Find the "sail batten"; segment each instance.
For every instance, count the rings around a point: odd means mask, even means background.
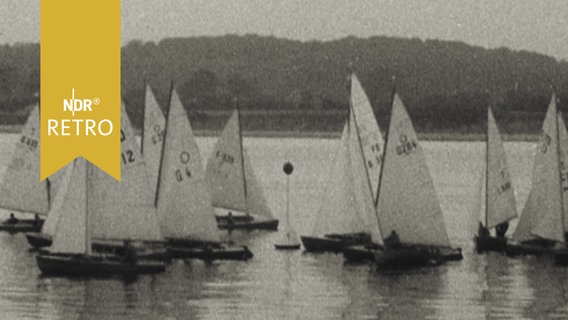
[[[160,219],[162,232],[165,238],[190,239],[201,241],[220,242],[220,237],[214,214],[214,209],[211,203],[211,197],[205,177],[200,153],[187,115],[176,91],[172,90],[165,134],[157,194],[157,206]]]
[[[442,246],[446,248],[450,246],[443,215],[423,151],[409,117],[400,98],[395,94],[386,145],[377,209],[381,234],[386,238],[393,231],[397,232],[402,243]]]

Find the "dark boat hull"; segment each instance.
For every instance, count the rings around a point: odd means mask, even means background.
[[[146,274],[163,272],[165,269],[165,264],[160,262],[139,261],[135,263],[129,263],[116,259],[108,259],[96,256],[74,255],[68,255],[43,253],[36,256],[36,260],[39,268],[44,275],[75,276],[84,276],[103,277],[115,275],[127,275]]]
[[[555,250],[554,253],[554,258],[555,264],[562,266],[568,266],[568,249],[562,249],[558,250]]]
[[[239,247],[228,247],[224,246],[214,247],[209,247],[199,246],[197,247],[168,247],[168,250],[173,257],[174,258],[191,258],[205,260],[209,261],[214,260],[250,260],[253,256],[252,252],[245,246]]]
[[[40,232],[43,224],[44,220],[26,219],[18,219],[18,221],[14,223],[9,223],[5,221],[0,224],[0,231],[4,231],[12,233],[27,232]]]
[[[423,247],[407,247],[398,249],[376,252],[375,255],[375,262],[379,268],[390,269],[399,269],[419,267],[439,265],[445,261],[439,251],[435,249]]]
[[[508,256],[530,255],[539,256],[552,254],[554,250],[553,249],[554,243],[550,243],[542,241],[538,242],[532,241],[534,242],[511,243],[507,243],[505,253]]]
[[[278,228],[279,220],[275,219],[267,220],[237,220],[230,224],[226,219],[221,219],[217,218],[217,224],[218,228],[224,230],[277,230]]]
[[[33,248],[38,248],[47,247],[51,245],[52,244],[52,240],[51,236],[48,235],[40,232],[26,232],[25,235],[28,242]]]
[[[499,237],[485,236],[481,237],[477,235],[474,239],[475,244],[477,253],[482,253],[491,251],[498,252],[505,252],[507,245],[507,238],[503,237]]]
[[[282,250],[295,250],[300,249],[301,245],[299,244],[275,244],[275,249]]]
[[[354,234],[332,234],[321,237],[309,236],[302,236],[300,237],[306,251],[311,252],[332,252],[339,253],[343,251],[343,248],[347,246],[362,245],[371,243],[371,239],[368,234],[360,233]]]
[[[363,245],[347,246],[343,248],[342,252],[345,259],[350,262],[355,262],[374,261],[375,257],[375,252],[383,251],[383,247],[377,244],[373,244],[369,245]]]

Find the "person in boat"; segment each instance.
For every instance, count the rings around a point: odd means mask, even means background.
[[[500,224],[495,227],[497,237],[505,237],[505,235],[507,231],[509,226],[508,222],[505,222]]]
[[[229,211],[227,215],[227,223],[228,229],[233,229],[234,225],[234,221],[233,216],[231,211]]]
[[[479,221],[478,236],[481,238],[485,238],[490,236],[490,233],[488,229],[480,222]]]
[[[34,225],[36,226],[40,226],[41,222],[41,221],[38,214],[35,214],[34,217]]]
[[[394,230],[392,230],[391,234],[386,238],[384,240],[384,244],[387,249],[400,249],[402,246],[402,244],[398,235],[396,231]]]
[[[130,241],[131,240],[125,240],[124,243],[124,258],[125,262],[132,264],[136,264],[137,260],[137,254],[135,249],[132,245]]]
[[[18,223],[19,220],[15,217],[14,213],[10,213],[10,215],[8,219],[6,221],[7,224],[14,224]]]

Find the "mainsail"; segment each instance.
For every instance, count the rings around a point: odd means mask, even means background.
[[[71,176],[73,169],[73,162],[71,162],[62,169],[57,172],[58,176],[57,183],[55,184],[57,187],[57,191],[52,198],[52,202],[51,209],[44,222],[42,227],[41,232],[52,237],[55,235],[62,210],[61,211],[61,206],[66,193],[68,192]]]
[[[499,224],[510,220],[517,217],[515,197],[506,158],[506,154],[502,143],[497,125],[490,107],[488,109],[487,149],[486,162],[486,195],[486,219],[485,223],[487,228],[492,228]]]
[[[4,174],[2,182],[0,186],[0,207],[11,210],[46,215],[50,208],[50,191],[49,180],[40,181],[40,177],[39,173],[40,167],[39,138],[40,134],[39,125],[40,121],[39,116],[39,107],[37,104],[33,109],[24,127],[21,135],[16,144],[14,153],[10,162]]]
[[[71,175],[68,181],[67,188],[62,188],[55,201],[52,209],[49,215],[55,215],[59,216],[57,223],[57,230],[53,237],[53,242],[49,250],[54,253],[60,252],[65,253],[90,254],[91,250],[89,231],[90,225],[88,209],[87,209],[90,196],[87,184],[87,161],[82,157],[74,160],[71,170]]]
[[[146,165],[151,194],[155,195],[158,181],[158,175],[162,150],[165,125],[165,118],[161,110],[149,85],[146,86],[143,135],[142,138],[142,151]]]
[[[213,205],[216,207],[239,211],[272,218],[272,213],[266,202],[261,186],[255,175],[247,154],[242,145],[242,140],[238,110],[235,110],[226,125],[218,141],[215,146],[212,154],[208,161],[206,171],[207,180],[211,189]]]
[[[94,167],[89,171],[89,212],[91,219],[94,239],[120,240],[124,239],[158,241],[163,239],[160,233],[159,221],[154,202],[154,196],[149,187],[146,172],[146,164],[141,154],[127,114],[124,105],[121,105],[121,181],[116,180],[98,168]]]
[[[381,176],[377,209],[381,234],[386,238],[393,231],[397,232],[402,243],[443,246],[450,247],[443,215],[422,148],[418,141],[416,133],[400,98],[395,94],[393,102],[393,106],[386,145],[385,155]]]
[[[561,112],[558,112],[558,123],[559,145],[560,172],[561,177],[562,193],[563,204],[562,207],[563,208],[564,228],[565,232],[568,231],[568,189],[568,132]]]
[[[162,232],[165,238],[178,238],[202,241],[220,242],[220,236],[214,214],[214,209],[211,203],[211,198],[205,177],[200,154],[191,126],[185,111],[176,91],[172,90],[165,134],[162,158],[160,169],[157,199],[157,206],[161,222]]]
[[[533,239],[535,235],[547,239],[564,242],[564,231],[562,213],[562,198],[560,176],[560,164],[558,138],[558,123],[555,96],[553,96],[548,108],[543,125],[543,131],[534,162],[533,177],[532,188],[517,227],[513,235],[513,239],[517,241],[523,241]]]
[[[373,201],[377,200],[380,172],[384,141],[378,125],[371,105],[368,98],[355,74],[351,75],[351,91],[350,100],[353,115],[357,128],[357,134],[360,138],[360,142],[368,175],[372,189]]]

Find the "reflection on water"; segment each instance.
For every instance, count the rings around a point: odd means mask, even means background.
[[[379,271],[371,264],[347,264],[339,254],[307,254],[300,251],[276,251],[273,246],[279,235],[274,232],[246,232],[222,233],[223,238],[247,245],[256,256],[248,262],[222,262],[206,263],[194,260],[177,260],[172,263],[164,274],[127,279],[73,279],[41,277],[23,235],[0,234],[0,318],[12,319],[334,319],[523,319],[568,318],[568,269],[555,267],[550,260],[527,257],[511,259],[498,254],[474,255],[472,238],[480,217],[472,212],[484,151],[483,143],[459,142],[426,142],[424,147],[445,216],[449,236],[454,244],[463,248],[464,260],[439,267],[400,271]],[[245,142],[258,176],[264,186],[267,199],[277,217],[283,218],[285,213],[285,178],[280,168],[287,159],[296,165],[291,181],[291,222],[299,234],[309,234],[318,221],[315,215],[337,146],[336,140],[247,138]],[[506,147],[520,210],[528,194],[532,169],[532,143],[507,143]],[[2,135],[0,143],[0,170],[4,170],[16,135]],[[198,142],[205,156],[212,150],[215,138],[200,138]],[[1,212],[0,219],[7,216],[7,212]]]

